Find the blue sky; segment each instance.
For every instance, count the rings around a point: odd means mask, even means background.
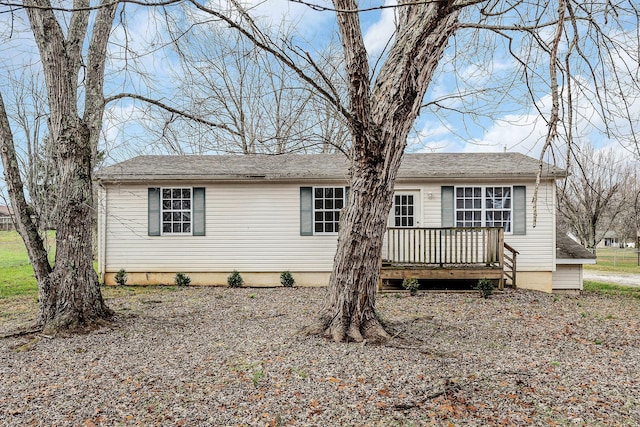
[[[468,49],[471,31],[458,32],[441,62],[441,66],[430,87],[424,102],[445,98],[453,94],[489,88],[486,92],[463,105],[459,100],[450,100],[443,103],[453,111],[464,107],[469,114],[445,113],[425,108],[415,124],[415,131],[410,138],[408,150],[434,152],[477,152],[516,151],[537,157],[547,132],[545,120],[533,106],[528,90],[518,76],[514,59],[507,54],[504,40],[494,39],[486,41],[492,49]],[[252,0],[251,14],[276,24],[284,17],[294,23],[304,39],[310,42],[309,49],[321,49],[336,33],[335,14],[330,11],[315,11],[304,5],[283,0],[258,1]],[[573,131],[574,140],[579,143],[589,142],[599,147],[611,146],[624,151],[626,142],[613,135],[605,135],[603,119],[593,105],[593,81],[578,72],[576,78],[584,87],[581,97],[575,92],[576,119]],[[365,41],[373,64],[393,34],[395,9],[390,8],[361,13]],[[545,114],[549,113],[551,101],[545,76],[548,70],[542,69],[539,80],[533,83],[534,99],[539,110]],[[630,112],[631,117],[640,118],[637,86]],[[361,7],[395,4],[395,0],[373,1],[360,1]],[[151,33],[145,26],[150,20],[144,18],[144,13],[140,18],[140,34]],[[158,74],[162,75],[164,58],[152,61]],[[624,133],[628,125],[621,118],[618,123],[610,122]],[[626,28],[632,35],[637,28],[632,25]],[[612,93],[611,105],[617,105],[616,95]],[[556,151],[563,158],[563,146]],[[622,53],[611,61],[624,59]],[[321,1],[317,4],[331,5],[329,1]],[[637,52],[637,44],[628,47]],[[635,153],[633,146],[626,149]],[[619,30],[612,26],[611,33]],[[474,18],[466,16],[461,20]]]
[[[518,82],[514,60],[506,54],[501,41],[493,41],[494,49],[470,49],[470,31],[460,31],[447,50],[425,100],[429,101],[480,88],[496,88],[481,94],[469,107],[456,98],[442,103],[452,110],[466,108],[472,114],[445,113],[435,114],[432,109],[425,108],[415,125],[415,133],[410,137],[408,150],[434,152],[475,152],[518,151],[537,157],[547,130],[544,120],[527,99],[528,95],[522,81]],[[146,53],[125,65],[121,47],[125,40],[122,26],[117,26],[112,35],[106,81],[107,95],[121,91],[131,91],[163,98],[162,87],[170,94],[173,82],[170,71],[174,57],[158,47],[162,41],[157,38],[160,9],[139,7],[129,4],[127,18],[127,42],[133,51]],[[304,5],[283,0],[251,1],[251,13],[275,24],[285,18],[295,23],[303,38],[320,50],[335,33],[335,13],[315,11]],[[36,48],[25,29],[28,24],[24,13],[10,14],[0,14],[0,82],[4,88],[8,70],[15,73],[38,68]],[[104,128],[104,138],[116,161],[131,155],[130,142],[136,140],[143,145],[146,136],[141,127],[130,124],[144,119],[144,107],[130,101],[122,101],[108,106]],[[576,101],[578,115],[574,131],[578,142],[589,141],[598,147],[613,146],[624,150],[624,142],[603,133],[604,124],[588,98],[590,79],[578,73],[578,81],[582,81],[585,95]],[[395,9],[382,9],[361,14],[366,44],[373,62],[393,34]],[[542,75],[533,97],[543,113],[548,113],[551,101]],[[631,116],[640,120],[640,103],[636,98],[630,105]],[[393,4],[395,0],[375,1],[361,1],[361,7]],[[134,71],[134,67],[144,71],[152,78],[142,80]],[[619,104],[613,93],[609,102],[613,105]],[[7,91],[3,90],[6,104],[11,101]],[[610,61],[624,61],[622,53]],[[624,129],[625,123],[621,120],[617,127]],[[632,26],[626,29],[632,32],[637,29]],[[19,138],[20,131],[14,129]],[[320,4],[330,4],[324,0]]]

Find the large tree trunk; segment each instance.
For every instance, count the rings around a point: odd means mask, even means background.
[[[378,342],[389,338],[375,313],[375,295],[380,272],[382,242],[392,201],[395,182],[402,158],[408,133],[415,120],[430,81],[451,35],[455,32],[458,12],[450,1],[419,4],[399,1],[398,28],[393,46],[371,89],[367,55],[362,36],[357,12],[357,4],[352,0],[334,0],[345,53],[345,66],[348,78],[351,116],[348,117],[353,140],[351,189],[346,210],[341,219],[337,251],[325,303],[318,322],[309,328],[309,332],[327,335],[338,341],[348,340]]]
[[[321,329],[337,341],[352,340],[360,342],[364,339],[377,342],[388,339],[388,335],[380,324],[375,311],[376,286],[378,282],[382,243],[392,199],[394,182],[397,165],[390,166],[384,162],[378,162],[367,167],[362,165],[353,169],[349,201],[342,220],[336,256],[328,290],[328,299],[321,317]],[[401,155],[394,160],[399,163]]]
[[[98,137],[102,125],[104,68],[108,38],[118,3],[104,0],[97,10],[91,33],[89,31],[89,0],[74,0],[74,11],[68,23],[66,37],[48,0],[24,0],[35,41],[38,46],[47,88],[50,114],[48,124],[51,141],[55,146],[55,163],[58,175],[57,202],[54,215],[56,234],[56,255],[53,269],[49,264],[46,251],[39,234],[24,193],[12,136],[4,105],[0,95],[0,143],[8,191],[14,208],[19,231],[24,241],[38,281],[40,308],[37,325],[47,333],[85,328],[109,318],[113,313],[106,305],[101,295],[97,274],[93,268],[92,221],[94,214],[92,172],[95,162]],[[84,115],[78,113],[78,101],[84,97]],[[79,71],[84,68],[83,91],[79,87]],[[92,35],[85,57],[83,51],[88,33]]]
[[[92,219],[94,215],[92,183],[92,153],[88,127],[78,120],[76,126],[68,130],[67,134],[62,137],[59,145],[62,149],[58,161],[60,177],[59,182],[59,203],[56,219],[56,254],[54,267],[47,281],[39,287],[40,307],[38,322],[46,331],[71,330],[82,328],[110,317],[114,313],[105,305],[100,291],[98,278],[93,266],[92,233]]]

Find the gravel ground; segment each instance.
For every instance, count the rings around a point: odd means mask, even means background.
[[[640,299],[594,295],[557,296],[512,289],[484,301],[474,293],[425,293],[412,298],[406,294],[383,294],[378,297],[379,314],[396,337],[386,345],[338,344],[318,338],[301,336],[298,331],[313,315],[325,295],[323,289],[239,289],[195,287],[175,290],[121,291],[107,301],[119,314],[113,325],[82,335],[52,339],[40,336],[6,337],[9,333],[33,320],[34,301],[0,300],[0,388],[0,426],[238,426],[430,426],[557,425],[568,426],[640,426]]]

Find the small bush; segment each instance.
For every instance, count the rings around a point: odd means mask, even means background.
[[[227,283],[229,287],[233,288],[237,288],[242,286],[244,282],[240,274],[237,270],[235,270],[228,276],[227,281]]]
[[[419,282],[417,279],[413,278],[405,278],[402,283],[402,287],[410,292],[410,295],[416,295],[419,287]]]
[[[126,273],[125,269],[121,269],[115,274],[114,279],[118,286],[125,286],[127,282],[128,278],[127,271]]]
[[[175,275],[174,281],[175,285],[180,287],[183,286],[188,286],[191,282],[191,280],[189,276],[183,273],[179,272]]]
[[[479,291],[481,296],[486,299],[490,297],[493,293],[494,288],[494,284],[491,280],[487,279],[480,279],[477,284],[475,288],[475,289]]]
[[[292,287],[295,285],[295,281],[290,271],[285,271],[281,273],[280,277],[280,281],[283,287]]]

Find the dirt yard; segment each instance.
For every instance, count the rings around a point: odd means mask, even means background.
[[[475,293],[425,293],[416,297],[386,293],[378,297],[379,314],[395,336],[387,345],[337,344],[322,339],[301,336],[298,331],[316,312],[323,298],[323,289],[260,289],[188,288],[174,290],[160,289],[142,293],[123,290],[107,301],[119,314],[113,325],[79,336],[52,338],[37,336],[5,337],[17,328],[31,322],[35,306],[33,300],[0,300],[0,390],[0,426],[239,426],[491,426],[495,425],[640,426],[640,299],[589,295],[563,297],[513,289],[484,301]]]

